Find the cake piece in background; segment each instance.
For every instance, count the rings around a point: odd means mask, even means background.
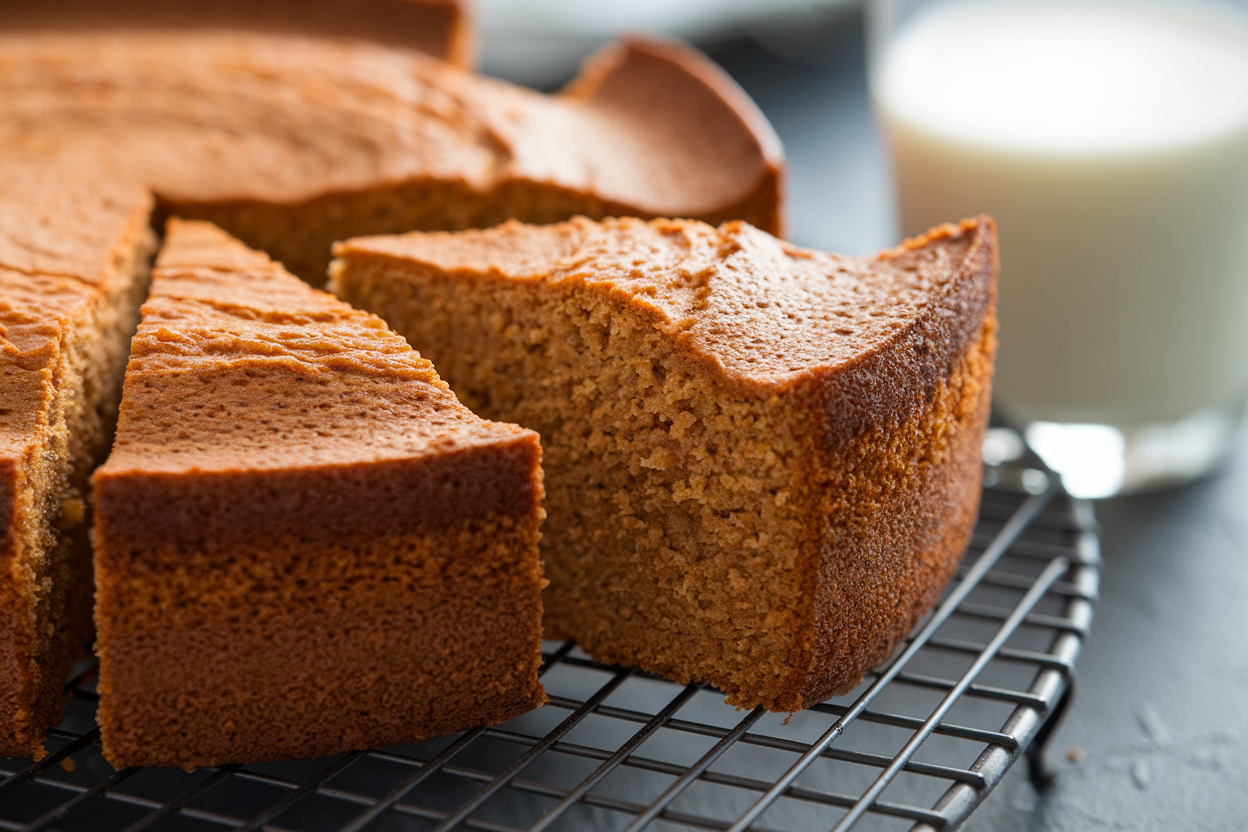
[[[542,571],[537,548],[542,511],[541,449],[535,432],[477,418],[454,397],[432,367],[379,319],[314,289],[207,223],[171,221],[129,360],[114,452],[94,476],[100,723],[105,756],[114,765],[201,765],[307,757],[419,740],[511,718],[547,701],[539,680]]]
[[[784,160],[778,138],[746,94],[707,57],[685,45],[638,38],[607,48],[587,63],[580,77],[559,95],[546,95],[471,73],[411,50],[293,33],[222,30],[90,30],[6,31],[0,22],[0,153],[31,155],[66,149],[97,156],[99,166],[152,189],[160,214],[211,221],[315,285],[323,285],[333,242],[355,235],[496,226],[510,217],[541,224],[576,216],[688,216],[716,222],[739,218],[779,233]]]
[[[377,313],[432,361],[466,405],[488,418],[513,420],[542,434],[548,517],[541,545],[550,587],[545,597],[547,635],[575,637],[597,660],[633,665],[681,681],[706,681],[725,691],[731,704],[791,712],[853,688],[934,605],[964,551],[976,516],[994,351],[997,244],[993,221],[983,218],[941,228],[874,257],[844,257],[795,248],[742,222],[713,227],[692,221],[583,220],[542,228],[512,222],[490,230],[356,239],[337,245],[330,286],[344,300]]]
[[[109,182],[64,160],[55,170],[31,171],[12,158],[0,161],[0,755],[42,758],[47,731],[61,721],[65,700],[63,688],[73,661],[89,656],[92,637],[88,476],[106,453],[116,415],[127,348],[147,285],[153,237],[146,226],[152,199],[146,191]]]

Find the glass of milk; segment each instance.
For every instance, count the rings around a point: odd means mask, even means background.
[[[913,235],[937,223],[987,211],[998,220],[1001,241],[1000,338],[994,400],[999,413],[1018,427],[1075,496],[1098,497],[1191,480],[1216,466],[1230,448],[1248,400],[1248,12],[1245,7],[1190,0],[1126,3],[1110,0],[869,0],[870,81],[874,106],[891,150],[903,233]]]

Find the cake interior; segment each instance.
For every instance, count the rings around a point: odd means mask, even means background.
[[[1,345],[14,356],[0,368],[4,405],[0,412],[0,445],[3,449],[0,503],[7,510],[0,550],[7,580],[0,583],[0,753],[41,757],[47,731],[60,721],[63,705],[62,687],[73,663],[89,654],[93,634],[89,475],[106,453],[113,433],[129,341],[137,324],[139,304],[147,289],[154,238],[150,232],[122,251],[100,287],[72,277],[27,274],[0,268],[0,285],[8,302],[0,307]]]
[[[588,651],[604,661],[629,661],[679,681],[714,679],[732,700],[777,702],[790,693],[803,646],[794,638],[808,609],[810,577],[799,560],[810,555],[814,517],[811,432],[792,401],[726,382],[697,359],[679,351],[660,323],[636,305],[622,306],[605,286],[453,276],[415,262],[398,265],[385,260],[350,269],[335,263],[332,288],[347,300],[378,313],[428,356],[465,404],[486,418],[505,419],[535,429],[542,435],[548,516],[541,545],[551,586],[544,598],[547,637],[577,637]]]

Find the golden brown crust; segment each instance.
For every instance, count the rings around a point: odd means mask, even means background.
[[[329,754],[374,745],[408,742],[510,718],[546,701],[539,681],[542,572],[536,551],[543,493],[538,436],[531,430],[480,420],[456,400],[428,363],[377,319],[309,286],[205,223],[171,221],[132,350],[114,451],[95,476],[97,607],[101,731],[105,753],[112,764],[191,766]]]
[[[678,339],[684,351],[739,384],[768,393],[836,382],[846,385],[848,411],[883,417],[946,374],[953,357],[978,334],[978,322],[991,298],[984,279],[960,279],[967,251],[976,252],[976,264],[996,229],[987,217],[944,228],[877,257],[846,257],[794,247],[740,221],[714,228],[692,221],[619,219],[596,222],[583,218],[538,228],[512,221],[495,228],[457,233],[420,233],[352,239],[334,246],[336,255],[349,262],[403,263],[469,279],[603,288],[624,304],[654,316],[655,326]],[[931,316],[939,302],[958,314],[938,316],[931,347],[910,344],[916,322]],[[875,361],[860,381],[851,373],[858,365]],[[869,391],[853,389],[859,382],[873,385]]]
[[[224,547],[209,539],[193,549],[169,545],[141,551],[141,564],[125,563],[129,551],[106,545],[98,560],[101,664],[99,719],[105,754],[113,766],[144,765],[192,766],[320,756],[423,739],[503,721],[546,703],[536,672],[540,664],[538,587],[541,580],[533,524],[513,518],[487,516],[441,527],[435,534],[384,536],[348,544],[312,545],[262,536],[248,545]]]
[[[888,657],[898,643],[932,607],[954,573],[971,534],[977,514],[982,466],[980,448],[988,414],[995,322],[991,320],[954,366],[953,371],[909,418],[893,419],[828,452],[833,470],[823,517],[822,556],[814,585],[814,617],[805,648],[809,670],[777,704],[782,711],[803,708],[853,689],[867,671]],[[850,484],[866,480],[874,485],[864,493]]]
[[[957,564],[975,518],[995,337],[996,237],[992,220],[985,217],[942,228],[876,257],[841,257],[793,248],[738,222],[715,228],[684,221],[583,220],[541,228],[512,223],[484,231],[351,240],[339,245],[331,283],[338,294],[380,314],[435,360],[452,387],[488,417],[513,419],[543,433],[550,517],[542,543],[548,572],[547,631],[576,637],[597,658],[637,665],[681,681],[707,680],[724,690],[733,704],[793,711],[854,686],[933,603]]]
[[[148,190],[84,159],[70,155],[40,159],[47,164],[32,164],[18,156],[0,157],[0,266],[21,273],[68,277],[101,288],[129,265],[147,233],[153,201]]]
[[[865,672],[884,659],[932,606],[952,575],[970,537],[977,513],[982,473],[981,448],[990,406],[991,382],[996,345],[996,276],[999,269],[995,225],[988,216],[936,228],[878,256],[880,260],[922,270],[957,269],[961,279],[946,282],[912,324],[886,346],[865,355],[832,384],[814,392],[823,415],[822,451],[826,497],[819,508],[821,549],[815,557],[813,623],[802,651],[808,674],[786,696],[788,708],[805,707],[854,688]]]

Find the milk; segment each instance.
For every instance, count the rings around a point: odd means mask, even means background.
[[[1234,11],[1196,3],[1157,5],[1026,0],[994,3],[954,0],[924,8],[901,26],[873,66],[871,91],[894,158],[903,230],[913,235],[936,223],[988,211],[998,220],[1001,235],[1000,348],[995,386],[997,405],[1018,422],[1133,424],[1173,422],[1204,408],[1234,410],[1248,395],[1248,22]]]

